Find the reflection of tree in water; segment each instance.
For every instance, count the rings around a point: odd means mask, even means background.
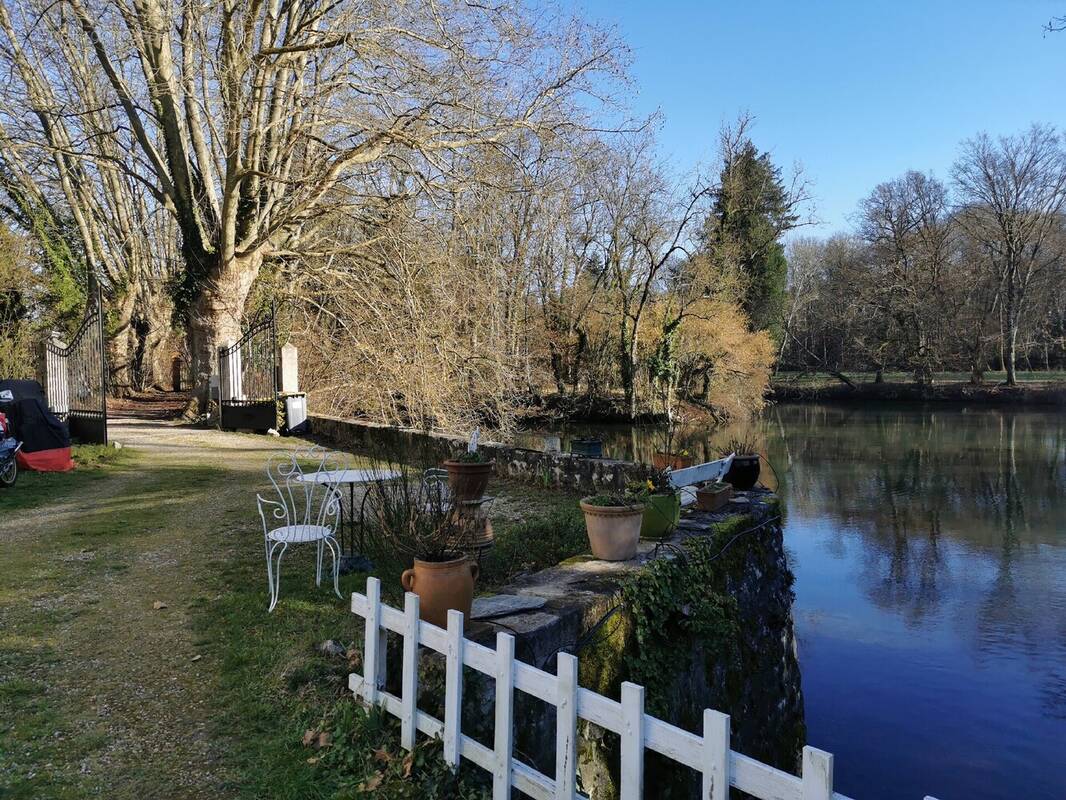
[[[948,610],[952,624],[977,660],[1020,659],[1038,678],[1047,717],[1066,718],[1066,507],[1066,420],[1060,413],[924,410],[916,407],[880,409],[799,405],[771,407],[760,424],[689,433],[683,442],[698,460],[710,460],[730,438],[754,435],[778,473],[788,513],[814,520],[826,531],[828,556],[845,559],[859,543],[858,580],[866,596],[879,608],[897,614],[914,628],[930,624],[937,611]],[[591,431],[603,437],[609,453],[649,460],[662,437],[647,428],[601,426]]]
[[[894,505],[887,521],[879,520],[873,539],[864,550],[861,574],[869,598],[878,607],[897,610],[909,624],[919,625],[931,611],[935,610],[944,592],[944,583],[950,583],[949,564],[942,556],[940,545],[940,522],[937,514],[928,520],[917,520],[906,510]],[[928,527],[923,530],[921,523],[927,523]]]
[[[788,475],[788,508],[833,521],[831,527],[861,548],[859,581],[867,597],[878,607],[898,614],[910,625],[921,626],[940,609],[949,611],[948,623],[956,628],[979,664],[1005,660],[1023,663],[1036,679],[1046,716],[1066,720],[1066,508],[1060,499],[1066,480],[1066,422],[1056,416],[1037,414],[896,412],[826,417],[820,419],[788,420],[779,428],[791,432],[787,445],[794,469]]]

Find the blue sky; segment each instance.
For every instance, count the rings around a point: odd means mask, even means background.
[[[822,234],[849,228],[858,202],[877,184],[914,167],[946,179],[961,141],[983,130],[995,135],[1017,132],[1038,121],[1066,128],[1066,33],[1044,35],[1042,27],[1052,15],[1066,15],[1066,0],[931,0],[830,2],[821,0],[774,1],[585,0],[576,6],[601,24],[615,24],[634,52],[635,110],[645,114],[661,109],[665,120],[659,136],[662,152],[679,170],[712,158],[719,125],[746,110],[756,118],[753,139],[786,167],[798,160],[812,181],[820,227],[806,232]]]

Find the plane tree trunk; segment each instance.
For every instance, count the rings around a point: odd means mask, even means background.
[[[262,257],[257,254],[247,257],[233,257],[225,263],[219,263],[214,275],[190,305],[188,313],[188,342],[192,359],[193,379],[204,400],[210,377],[217,371],[219,348],[236,342],[242,336],[245,306],[262,264]]]

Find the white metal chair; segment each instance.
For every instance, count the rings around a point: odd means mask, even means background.
[[[338,586],[340,547],[334,535],[340,519],[342,498],[335,482],[328,480],[302,480],[302,476],[315,471],[328,474],[344,468],[341,457],[318,446],[278,453],[271,457],[266,470],[278,499],[269,499],[257,494],[258,508],[263,523],[264,541],[270,596],[269,613],[274,610],[280,596],[280,566],[282,557],[290,545],[315,544],[317,549],[316,566],[316,585],[321,586],[324,551],[327,547],[332,555],[334,592],[343,599]],[[314,469],[304,469],[302,463],[312,464]]]

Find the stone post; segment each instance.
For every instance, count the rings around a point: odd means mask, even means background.
[[[280,391],[284,394],[294,394],[299,392],[298,379],[298,350],[291,342],[287,342],[281,349],[281,374]]]

